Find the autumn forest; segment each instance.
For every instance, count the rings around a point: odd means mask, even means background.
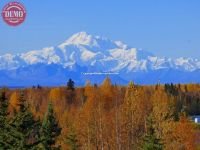
[[[34,86],[30,88],[17,89],[1,88],[0,93],[0,150],[56,150],[60,149],[65,150],[173,150],[196,150],[200,149],[200,125],[194,122],[190,116],[200,115],[200,84],[167,84],[147,85],[138,85],[131,82],[125,86],[112,84],[110,79],[106,78],[101,85],[92,84],[88,81],[84,87],[77,87],[73,80],[69,79],[65,86],[59,87],[52,87]]]

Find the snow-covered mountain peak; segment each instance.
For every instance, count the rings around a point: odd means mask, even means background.
[[[93,51],[98,50],[104,50],[113,49],[113,48],[125,46],[125,44],[121,45],[116,43],[115,42],[110,40],[107,38],[99,36],[94,36],[85,32],[80,32],[75,34],[74,34],[70,37],[64,42],[58,46],[59,48],[64,49],[68,46],[71,45],[77,46],[79,47],[83,46],[85,47],[92,48]]]
[[[62,49],[66,47],[68,45],[72,45],[81,46],[79,45],[93,47],[98,47],[100,46],[98,42],[98,39],[99,41],[100,37],[95,37],[85,32],[79,32],[75,34],[74,34],[70,37],[63,43],[58,46]]]
[[[95,40],[92,35],[90,35],[85,32],[81,32],[77,33],[71,36],[71,37],[64,42],[67,44],[82,45],[88,45],[88,46],[92,45],[96,46],[97,44]]]
[[[113,76],[116,82],[120,80],[124,82],[135,79],[142,83],[154,83],[158,81],[158,78],[164,81],[178,81],[185,82],[185,77],[189,81],[199,81],[200,67],[200,60],[198,59],[180,57],[176,59],[164,57],[158,57],[147,51],[129,46],[120,41],[113,41],[107,38],[91,35],[85,32],[80,32],[71,36],[64,42],[57,46],[44,48],[40,50],[34,50],[16,55],[8,54],[0,56],[0,84],[7,83],[14,84],[12,83],[23,84],[29,80],[29,84],[40,83],[56,84],[62,82],[66,77],[76,78],[76,82],[80,82],[83,83],[85,79],[90,78],[90,76],[82,76],[84,72],[97,72],[120,73],[116,76]],[[99,81],[104,78],[98,75]],[[190,80],[192,75],[195,80]],[[38,79],[43,79],[39,83]],[[180,80],[176,78],[179,76]]]
[[[129,47],[121,41],[115,41],[115,43],[119,48],[126,49]]]
[[[63,43],[57,46],[44,48],[40,50],[35,50],[20,54],[15,55],[7,54],[0,57],[0,70],[4,69],[8,69],[19,68],[22,66],[26,66],[40,63],[45,64],[58,64],[64,67],[69,66],[69,64],[76,64],[83,67],[83,66],[88,68],[93,67],[93,69],[100,69],[106,71],[110,71],[114,70],[119,72],[123,70],[129,71],[142,70],[150,71],[151,70],[155,70],[163,68],[170,68],[188,71],[192,71],[200,69],[200,61],[196,59],[188,58],[180,58],[176,59],[161,57],[156,57],[151,53],[147,51],[141,49],[133,48],[127,45],[120,41],[113,41],[103,37],[91,35],[85,32],[80,32],[75,34],[70,37]]]
[[[57,53],[57,50],[53,47],[46,47],[48,48],[44,48],[41,50],[30,51],[26,53],[22,53],[20,56],[20,58],[26,62],[28,64],[44,63],[50,64],[53,63],[59,63],[60,61],[60,57]]]

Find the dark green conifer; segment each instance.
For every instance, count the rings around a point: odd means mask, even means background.
[[[8,100],[7,100],[5,91],[4,90],[0,92],[0,149],[11,149],[11,146],[10,146],[8,138],[9,138],[8,129],[8,113],[9,115],[8,110]]]
[[[79,148],[79,146],[77,136],[73,128],[71,127],[69,132],[66,138],[66,144],[68,144],[70,148],[70,150],[78,150]]]
[[[25,99],[24,94],[22,91],[18,99],[17,107],[18,105],[18,110],[15,115],[12,119],[10,124],[11,126],[11,134],[13,138],[12,144],[15,146],[17,150],[36,149],[37,149],[38,144],[40,143],[39,136],[39,129],[40,125],[39,121],[35,121],[32,113],[30,112],[28,103],[27,102]]]
[[[49,103],[47,112],[44,118],[42,126],[42,135],[43,147],[45,150],[49,150],[60,149],[59,147],[60,147],[58,144],[56,147],[56,138],[60,135],[61,131],[61,128],[60,128],[58,123],[55,117],[54,111],[53,108],[52,103]]]
[[[73,90],[75,89],[74,86],[75,83],[74,82],[72,79],[69,79],[67,83],[67,89],[74,91]]]
[[[155,132],[153,125],[153,120],[151,116],[147,119],[147,133],[145,137],[144,136],[143,150],[162,150],[163,148],[163,144],[162,146],[161,140],[156,137]]]

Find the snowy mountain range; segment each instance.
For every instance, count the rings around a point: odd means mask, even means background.
[[[175,59],[163,57],[161,58],[154,55],[149,52],[135,48],[129,46],[120,41],[113,41],[102,37],[89,35],[85,32],[80,32],[73,35],[60,45],[53,47],[49,47],[39,50],[35,50],[24,53],[14,55],[10,54],[7,54],[0,56],[0,85],[17,86],[29,86],[38,84],[45,85],[65,85],[68,78],[72,78],[78,86],[85,84],[86,80],[90,80],[93,83],[101,83],[104,78],[108,76],[112,79],[113,83],[125,84],[132,80],[137,83],[142,84],[154,84],[159,82],[163,83],[172,82],[177,83],[200,82],[200,60],[191,58],[183,58],[183,57]]]

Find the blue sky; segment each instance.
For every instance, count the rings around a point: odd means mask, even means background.
[[[8,53],[18,53],[30,50],[40,49],[49,46],[55,46],[61,43],[74,33],[84,31],[94,35],[100,35],[115,40],[120,40],[133,47],[145,49],[159,56],[176,57],[182,56],[189,57],[200,58],[200,0],[103,0],[99,1],[91,0],[40,0],[21,0],[27,10],[27,17],[25,23],[17,27],[11,27],[6,25],[1,18],[0,21],[0,54]],[[0,1],[0,10],[9,1],[8,0]]]

